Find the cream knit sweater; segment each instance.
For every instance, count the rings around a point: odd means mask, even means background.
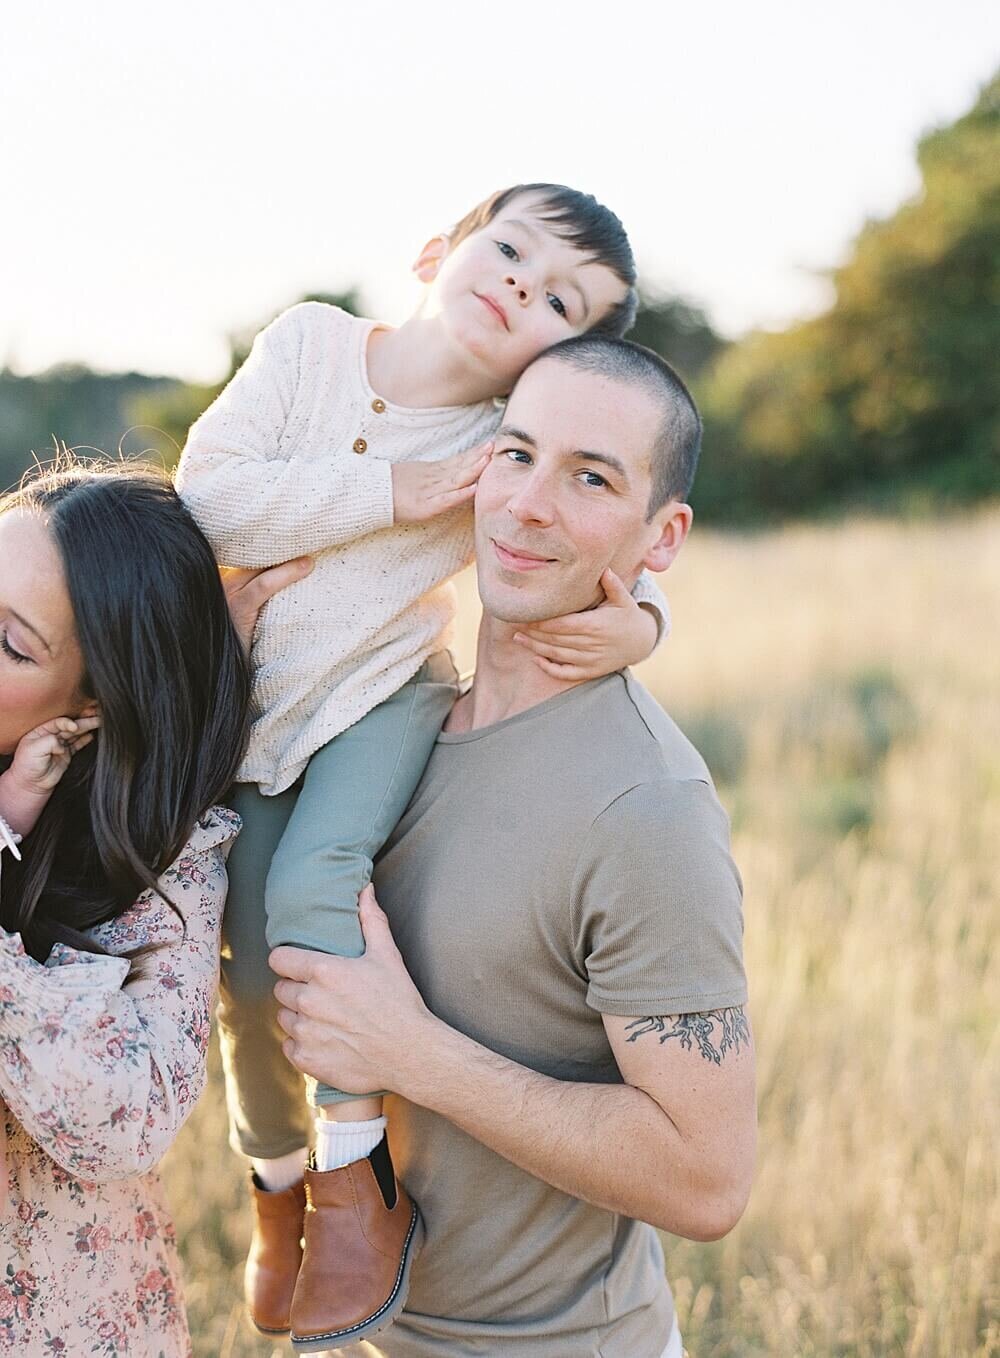
[[[293,306],[258,334],[246,362],[208,410],[192,426],[177,472],[177,487],[224,566],[266,567],[305,553],[316,558],[309,577],[276,595],[261,612],[254,638],[254,710],[250,744],[238,777],[272,796],[291,786],[313,753],[407,683],[430,655],[445,646],[456,603],[448,580],[471,560],[473,547],[471,510],[465,506],[421,524],[393,524],[391,462],[441,459],[487,440],[499,425],[500,411],[492,401],[468,406],[408,409],[381,400],[369,385],[365,359],[368,336],[376,324],[318,302]],[[661,638],[670,627],[666,600],[646,573],[632,593],[659,609]]]

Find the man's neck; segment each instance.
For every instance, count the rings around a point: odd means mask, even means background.
[[[459,734],[494,724],[523,712],[554,696],[578,686],[580,681],[563,681],[550,676],[535,663],[531,653],[512,638],[519,629],[517,624],[501,622],[484,614],[479,628],[475,677],[472,688],[457,701],[444,725],[445,732]]]
[[[497,396],[495,378],[473,364],[469,356],[452,345],[438,317],[423,318],[417,313],[397,329],[381,328],[373,331],[369,339],[366,361],[370,385],[381,396],[394,404],[416,408],[471,405]]]

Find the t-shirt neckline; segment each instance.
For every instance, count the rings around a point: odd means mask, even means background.
[[[464,732],[440,732],[437,739],[438,744],[456,745],[467,743],[494,735],[516,725],[539,718],[574,699],[584,691],[591,691],[617,677],[623,677],[623,672],[619,671],[590,681],[585,681],[499,721]]]

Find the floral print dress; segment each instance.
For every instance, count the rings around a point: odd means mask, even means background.
[[[19,935],[0,933],[0,1116],[6,1120],[8,1196],[0,1215],[0,1352],[24,1357],[187,1358],[191,1350],[181,1294],[175,1234],[154,1167],[170,1145],[203,1088],[211,1009],[217,984],[220,921],[226,892],[225,854],[241,823],[235,813],[215,807],[200,821],[177,861],[165,872],[160,884],[184,917],[184,926],[158,895],[147,890],[126,913],[91,932],[109,955],[88,954],[57,944],[43,966],[25,954]],[[134,977],[124,954],[149,944],[162,945],[146,956]]]

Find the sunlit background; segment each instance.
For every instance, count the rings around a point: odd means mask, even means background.
[[[664,581],[675,615],[674,633],[643,677],[706,754],[730,814],[747,888],[747,954],[760,1059],[761,1166],[748,1215],[726,1242],[700,1247],[667,1240],[668,1268],[691,1358],[982,1358],[1000,1354],[1000,948],[1000,644],[1000,12],[995,3],[702,4],[415,4],[303,0],[73,6],[38,1],[5,11],[0,57],[0,484],[62,442],[173,460],[188,426],[241,359],[255,329],[301,296],[323,296],[396,323],[419,299],[408,268],[419,246],[497,186],[540,178],[592,191],[621,215],[633,239],[645,291],[637,336],[669,357],[690,381],[707,421],[694,537]],[[272,1353],[243,1323],[237,1295],[246,1228],[239,1166],[226,1148],[218,1073],[166,1167],[186,1256],[192,1321],[198,1358]],[[474,581],[464,578],[460,651],[469,661],[476,616]]]

